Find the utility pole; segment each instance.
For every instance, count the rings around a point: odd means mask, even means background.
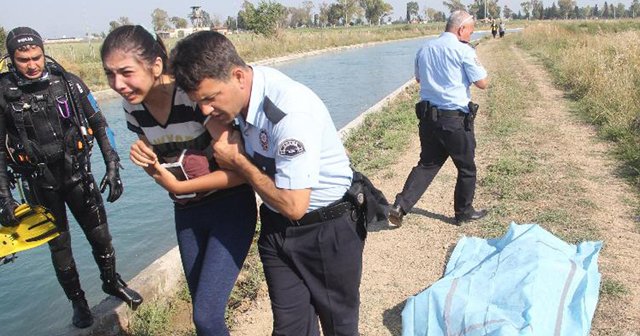
[[[487,18],[487,0],[484,0],[484,19],[486,22]]]

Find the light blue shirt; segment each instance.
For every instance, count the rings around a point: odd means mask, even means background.
[[[347,155],[326,106],[314,92],[275,69],[256,65],[253,69],[253,81],[250,102],[246,120],[239,119],[246,152],[252,159],[254,164],[269,175],[273,177],[278,188],[294,190],[311,188],[310,205],[307,212],[327,205],[341,198],[351,185],[352,173]]]
[[[470,87],[474,82],[487,78],[487,72],[478,60],[474,49],[467,44],[461,43],[453,33],[444,32],[437,38],[429,40],[418,50],[415,61],[415,76],[420,82],[420,96],[422,101],[427,101],[441,109],[450,110],[461,110],[468,114],[468,104],[471,99]]]

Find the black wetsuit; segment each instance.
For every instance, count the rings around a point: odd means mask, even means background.
[[[5,202],[14,202],[8,187],[15,175],[22,177],[27,203],[42,205],[53,213],[60,236],[49,242],[53,265],[59,282],[68,298],[73,301],[84,298],[72,253],[66,205],[81,227],[90,244],[103,281],[103,290],[109,294],[118,296],[132,306],[142,301],[136,293],[124,287],[115,269],[115,255],[108,227],[106,214],[100,191],[91,172],[90,161],[91,147],[95,138],[99,146],[107,168],[106,179],[110,187],[108,201],[115,201],[123,191],[119,175],[119,157],[109,141],[106,121],[88,88],[78,77],[57,68],[55,64],[49,64],[45,79],[29,82],[12,72],[0,75],[0,139],[3,143],[0,148],[0,204],[7,213]]]

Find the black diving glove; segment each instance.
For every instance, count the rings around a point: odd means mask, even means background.
[[[4,226],[16,226],[19,222],[15,215],[15,209],[20,205],[11,197],[2,197],[0,200],[0,224]]]
[[[108,184],[110,188],[109,193],[107,199],[108,202],[114,202],[120,197],[123,192],[123,185],[119,175],[119,169],[120,165],[118,161],[109,161],[106,165],[106,172],[100,184],[100,193],[104,192]]]

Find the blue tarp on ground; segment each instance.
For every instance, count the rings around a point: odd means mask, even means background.
[[[603,242],[584,242],[576,246],[566,243],[535,224],[519,225],[511,222],[508,232],[501,238],[487,240],[478,238],[466,237],[460,240],[454,250],[447,265],[444,277],[419,294],[409,298],[402,313],[403,336],[444,335],[468,336],[483,335],[588,335],[597,302],[601,276],[598,271],[597,258]]]

